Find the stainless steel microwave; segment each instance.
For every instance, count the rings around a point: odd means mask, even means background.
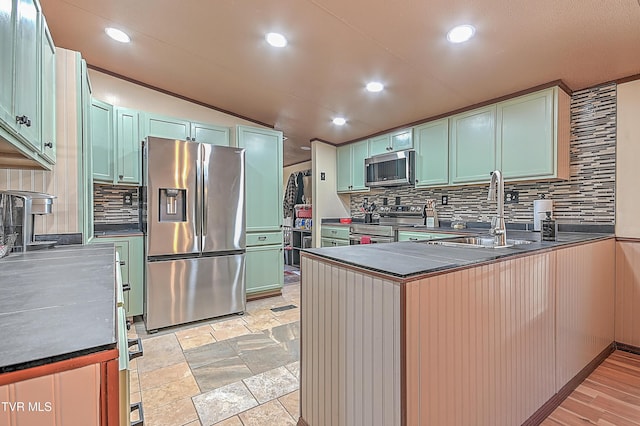
[[[406,150],[378,155],[365,159],[365,185],[369,187],[392,186],[413,185],[415,181],[415,150]]]

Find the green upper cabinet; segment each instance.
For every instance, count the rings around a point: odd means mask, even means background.
[[[18,0],[16,22],[16,40],[20,40],[20,49],[16,49],[15,54],[14,98],[15,106],[14,114],[16,121],[19,125],[19,132],[29,144],[41,152],[42,144],[40,130],[41,125],[39,113],[40,92],[39,94],[41,74],[39,68],[40,10],[39,4],[34,0]]]
[[[451,170],[450,183],[455,184],[484,182],[489,182],[490,173],[497,169],[496,158],[496,105],[486,107],[469,111],[450,118],[450,164]]]
[[[502,102],[497,104],[497,145],[499,149],[498,161],[505,179],[510,180],[523,180],[537,178],[568,178],[568,173],[562,173],[568,166],[568,160],[563,157],[568,157],[568,132],[557,131],[559,127],[569,127],[558,115],[558,111],[563,110],[568,117],[568,107],[562,108],[562,101],[568,102],[566,94],[556,87],[548,89]]]
[[[55,47],[49,31],[44,20],[44,16],[42,16],[41,49],[42,72],[41,89],[41,108],[42,124],[41,128],[42,136],[42,153],[45,158],[53,164],[56,159],[56,126],[55,122],[56,112],[56,102]]]
[[[55,144],[55,47],[37,0],[0,0],[0,137],[14,148],[17,155],[0,156],[0,166],[17,167],[22,168],[27,165],[50,170],[56,159]]]
[[[139,134],[139,120],[137,111],[120,107],[115,108],[111,105],[93,98],[91,106],[91,137],[93,164],[93,181],[100,182],[127,185],[140,185],[141,150]]]
[[[141,137],[153,136],[165,138],[200,142],[218,145],[229,146],[230,142],[230,133],[229,128],[206,123],[194,122],[177,118],[162,116],[150,113],[145,113],[141,115]]]
[[[92,161],[93,180],[98,181],[112,183],[114,180],[115,164],[115,154],[114,121],[113,106],[109,104],[92,98],[91,105],[91,129]]]
[[[375,137],[368,140],[369,146],[369,155],[372,156],[397,151],[405,150],[413,148],[412,129],[405,129],[403,130],[396,131]]]
[[[115,145],[117,153],[116,164],[117,171],[116,178],[117,183],[139,185],[141,182],[140,176],[141,158],[141,140],[139,136],[139,116],[138,111],[120,107],[116,107],[115,111],[116,121],[116,136]]]
[[[416,152],[415,187],[421,187],[440,186],[447,185],[449,181],[449,120],[446,118],[421,125],[414,128],[414,143]]]
[[[190,140],[191,132],[191,123],[188,121],[170,117],[166,117],[149,113],[144,113],[144,124],[142,134],[142,138],[150,136],[181,140]]]
[[[370,189],[365,186],[365,174],[364,161],[369,155],[369,140],[362,141],[337,147],[336,157],[337,177],[337,192],[350,192],[367,191]]]
[[[75,87],[77,100],[78,132],[82,137],[82,153],[78,170],[82,170],[82,182],[81,187],[82,205],[81,210],[83,238],[85,244],[91,241],[93,237],[94,228],[93,223],[93,178],[92,169],[93,161],[91,137],[91,85],[86,65],[86,61],[82,59],[79,52],[75,52],[76,83]]]
[[[246,126],[238,126],[236,132],[237,146],[246,149],[245,156],[246,217],[246,232],[281,231],[283,216],[282,196],[283,142],[282,132],[268,129],[255,128]]]
[[[16,119],[13,113],[13,88],[15,35],[15,28],[14,24],[15,12],[15,6],[13,0],[0,0],[0,40],[0,119],[4,122],[14,124]]]
[[[229,128],[225,127],[216,126],[209,124],[193,122],[191,123],[190,134],[191,140],[216,145],[229,146],[230,141],[229,132]]]

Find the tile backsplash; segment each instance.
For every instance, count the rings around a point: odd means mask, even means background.
[[[94,224],[114,224],[139,223],[138,211],[139,205],[138,188],[129,186],[119,186],[99,184],[94,184]],[[131,196],[132,205],[125,205],[123,200],[126,196]]]
[[[540,182],[505,184],[505,191],[519,191],[519,204],[505,204],[506,222],[533,223],[533,202],[541,193],[554,201],[554,215],[559,223],[615,224],[615,159],[616,137],[616,83],[611,83],[579,91],[573,93],[571,100],[570,179],[566,181]],[[359,211],[365,197],[378,205],[382,205],[382,198],[387,196],[389,204],[393,204],[396,196],[401,196],[401,204],[424,204],[426,199],[433,198],[437,200],[437,209],[440,219],[451,220],[455,214],[470,222],[489,222],[495,211],[495,202],[487,201],[489,178],[486,185],[435,189],[389,188],[351,195],[350,205],[352,217],[364,217]],[[442,195],[448,195],[448,205],[441,205]]]

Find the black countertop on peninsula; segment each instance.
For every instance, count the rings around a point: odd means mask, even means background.
[[[556,241],[552,242],[540,241],[540,232],[516,231],[508,231],[508,239],[517,239],[532,240],[532,243],[502,248],[458,247],[430,244],[425,241],[419,242],[402,242],[345,246],[305,249],[303,251],[331,260],[404,279],[409,277],[477,264],[502,258],[572,244],[609,238],[615,238],[613,234],[574,232],[560,232]],[[420,228],[426,231],[437,232],[437,228],[426,229]],[[459,233],[469,234],[470,229],[466,229]],[[448,227],[449,231],[458,232]]]
[[[0,260],[0,368],[1,373],[33,367],[114,348],[117,342],[116,329],[115,249],[113,244],[95,244],[91,245],[74,245],[24,253],[13,253]]]

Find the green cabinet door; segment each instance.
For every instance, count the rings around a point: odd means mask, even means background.
[[[497,107],[497,146],[501,147],[500,155],[501,170],[505,179],[524,179],[536,177],[552,177],[555,169],[554,163],[556,148],[554,141],[553,111],[554,103],[554,87],[546,90],[499,103]]]
[[[202,123],[192,122],[190,131],[191,139],[197,142],[201,142],[211,144],[225,146],[229,146],[230,139],[229,138],[229,128]]]
[[[413,148],[412,129],[405,129],[374,137],[368,140],[369,150],[369,155],[372,156],[397,151],[405,150]]]
[[[90,127],[91,133],[90,137],[92,148],[92,163],[93,179],[96,181],[113,183],[114,179],[114,169],[115,156],[113,127],[114,129],[113,106],[93,98],[91,104],[91,123]]]
[[[42,154],[48,161],[54,164],[56,159],[56,128],[55,124],[56,110],[56,99],[55,95],[56,87],[55,64],[55,47],[49,31],[43,16],[42,17],[41,50],[42,72],[41,109],[42,125],[41,129],[42,137],[41,137],[43,148]]]
[[[116,182],[123,184],[128,184],[139,185],[141,181],[140,177],[141,157],[141,140],[139,136],[139,120],[137,111],[125,108],[118,107],[115,112],[116,114],[116,141],[115,145],[117,150],[117,171]]]
[[[381,154],[388,153],[390,150],[391,141],[390,140],[390,134],[385,134],[369,139],[369,152],[371,156],[379,155]]]
[[[413,134],[412,129],[408,129],[395,132],[390,135],[390,152],[405,150],[413,148],[413,140],[412,136]]]
[[[274,130],[256,128],[245,126],[237,126],[237,146],[245,149],[246,224],[246,232],[281,231],[283,218],[282,191],[283,156],[282,151],[282,133]]]
[[[92,240],[92,244],[113,243],[116,251],[119,255],[123,286],[130,289],[124,292],[125,308],[127,316],[135,316],[143,314],[143,295],[144,291],[143,272],[144,268],[143,247],[143,236],[133,236],[128,237],[96,238]]]
[[[255,293],[281,289],[284,282],[284,259],[282,245],[276,246],[263,246],[247,247],[246,254],[246,291],[248,295]]]
[[[0,0],[0,94],[0,119],[9,125],[13,128],[16,122],[13,112],[14,70],[14,58],[15,38],[14,23],[15,13],[14,2],[11,0]]]
[[[414,130],[416,157],[415,173],[416,183],[416,187],[426,187],[447,185],[449,181],[449,127],[448,119],[446,118],[418,126]]]
[[[337,179],[337,192],[346,192],[367,191],[370,189],[365,186],[365,172],[364,161],[369,155],[369,140],[362,141],[342,146],[337,148],[336,157]]]
[[[15,92],[14,96],[15,106],[14,115],[21,118],[23,123],[19,125],[19,132],[28,144],[32,146],[38,151],[42,151],[42,144],[40,130],[41,125],[39,114],[40,91],[39,52],[39,20],[40,8],[36,0],[17,0],[16,41],[20,45],[15,51]]]
[[[336,150],[336,172],[337,192],[347,192],[351,190],[352,181],[351,172],[352,161],[351,158],[351,146],[349,145],[338,146]]]
[[[93,237],[93,175],[92,171],[93,165],[93,161],[91,137],[91,86],[86,63],[81,57],[80,52],[74,52],[75,63],[77,111],[78,119],[78,127],[77,132],[81,135],[82,151],[82,155],[79,155],[79,170],[82,170],[81,198],[82,200],[81,215],[83,238],[85,244],[90,242]]]
[[[352,150],[352,154],[351,158],[352,162],[352,191],[358,191],[369,190],[365,185],[365,170],[364,161],[369,155],[369,146],[366,140],[364,141],[358,142],[351,144]]]
[[[491,172],[496,169],[496,140],[495,129],[496,105],[470,111],[451,117],[450,133],[451,137],[450,152],[451,184],[489,182]]]
[[[142,134],[142,138],[150,136],[181,140],[190,140],[191,130],[191,123],[188,121],[175,118],[162,116],[153,114],[144,114],[144,122]]]

